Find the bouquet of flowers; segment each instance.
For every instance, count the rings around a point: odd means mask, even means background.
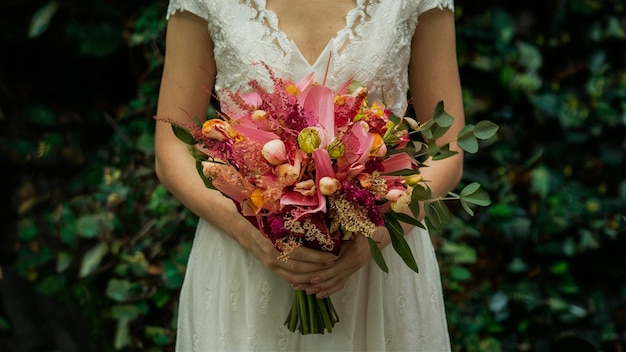
[[[179,139],[193,146],[199,172],[208,186],[218,190],[237,204],[242,214],[255,224],[280,252],[280,259],[287,260],[291,251],[301,245],[338,254],[342,243],[357,236],[367,236],[373,258],[382,270],[388,270],[382,254],[371,236],[378,227],[386,226],[390,234],[393,248],[416,273],[418,267],[404,236],[400,221],[424,227],[417,219],[420,211],[419,203],[424,201],[427,225],[437,229],[449,216],[442,198],[434,198],[418,170],[428,158],[439,159],[454,155],[448,145],[438,146],[433,142],[452,125],[453,119],[438,105],[432,120],[422,125],[411,119],[394,116],[381,102],[368,103],[367,88],[353,81],[347,82],[336,91],[313,81],[312,74],[296,82],[277,76],[266,66],[273,82],[272,89],[263,88],[256,80],[248,83],[252,89],[249,93],[227,92],[220,97],[220,110],[215,118],[188,124],[172,123],[174,132]],[[330,298],[319,299],[302,291],[296,291],[291,310],[284,324],[293,332],[299,330],[302,334],[331,332],[334,325],[339,319]],[[485,139],[494,135],[498,127],[488,121],[474,126],[468,126],[458,135],[457,142],[464,150],[473,151],[477,149],[476,138]],[[460,194],[450,193],[450,198],[459,199],[465,210],[472,212],[468,204],[487,205],[489,200],[476,183],[468,185]],[[414,142],[409,136],[420,132],[429,142]]]

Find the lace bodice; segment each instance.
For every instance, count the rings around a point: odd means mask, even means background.
[[[265,8],[265,0],[171,0],[167,13],[168,17],[180,10],[189,11],[207,20],[210,33],[213,41],[217,72],[215,87],[217,94],[224,90],[248,90],[248,81],[255,79],[269,88],[270,82],[266,69],[253,63],[261,61],[267,63],[278,76],[285,76],[295,80],[315,71],[316,82],[322,83],[326,76],[325,84],[334,89],[352,78],[369,88],[369,101],[383,101],[395,114],[403,115],[407,106],[406,94],[408,87],[407,74],[411,40],[420,14],[435,7],[453,9],[453,0],[356,0],[356,7],[347,14],[346,25],[330,41],[315,63],[308,63],[296,45],[279,28],[276,14]]]

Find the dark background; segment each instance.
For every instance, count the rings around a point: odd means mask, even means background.
[[[158,184],[153,172],[153,119],[162,64],[166,1],[69,1],[4,0],[0,5],[0,266],[0,351],[157,351],[173,349],[177,298],[196,220]],[[481,145],[480,153],[467,156],[465,183],[478,180],[491,195],[492,205],[469,217],[449,205],[457,216],[434,241],[440,259],[454,351],[622,351],[626,344],[626,226],[625,137],[626,126],[626,9],[622,0],[550,0],[541,2],[456,1],[459,58],[468,123],[488,119],[501,125],[497,139]]]

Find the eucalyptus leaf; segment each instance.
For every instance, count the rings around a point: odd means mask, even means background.
[[[472,134],[464,134],[464,135],[458,138],[457,141],[458,146],[465,151],[472,154],[478,152],[479,148],[479,146],[476,137]]]
[[[465,202],[482,206],[487,206],[491,204],[491,200],[488,193],[482,190],[477,182],[473,182],[468,185],[461,191],[460,195],[460,199]]]
[[[473,133],[476,138],[484,140],[491,138],[496,134],[499,129],[498,125],[490,121],[486,120],[480,120],[473,129]]]
[[[446,144],[440,148],[439,149],[437,153],[438,154],[433,155],[432,159],[436,161],[437,160],[441,160],[446,159],[455,155],[459,153],[457,151],[453,151],[449,149],[449,144]]]
[[[447,113],[444,108],[444,101],[439,101],[435,108],[433,115],[433,119],[437,125],[447,130],[454,122],[454,117]]]

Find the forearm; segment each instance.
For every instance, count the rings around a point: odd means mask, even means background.
[[[186,145],[178,142],[174,143],[170,142],[166,148],[157,148],[155,163],[156,172],[159,179],[166,188],[182,203],[194,213],[221,230],[234,239],[246,249],[259,258],[257,251],[262,250],[268,250],[267,245],[272,245],[250,222],[240,215],[233,201],[215,190],[209,189],[205,186],[195,166],[195,161]],[[162,128],[167,129],[169,124],[163,124]],[[163,134],[168,131],[158,131]]]

